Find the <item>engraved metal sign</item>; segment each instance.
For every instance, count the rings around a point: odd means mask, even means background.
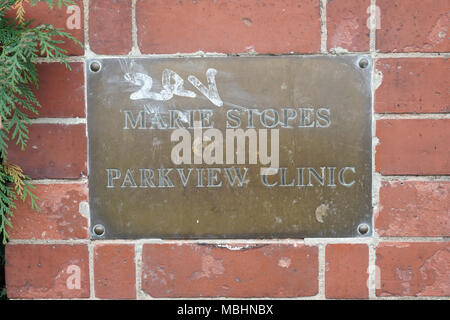
[[[88,115],[90,212],[93,239],[125,239],[148,238],[182,239],[346,237],[369,236],[372,232],[371,176],[372,168],[372,109],[371,84],[372,62],[369,56],[285,56],[178,58],[111,58],[88,60],[86,64]]]

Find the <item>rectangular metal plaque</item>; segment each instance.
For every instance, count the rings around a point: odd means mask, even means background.
[[[372,163],[371,58],[366,56],[261,56],[257,57],[172,58],[116,58],[88,60],[86,64],[88,113],[90,213],[91,225],[100,225],[91,237],[97,239],[174,238],[293,238],[316,237],[354,237],[371,235],[372,225],[371,182]]]

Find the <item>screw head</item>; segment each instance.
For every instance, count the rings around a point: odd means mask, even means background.
[[[361,58],[358,62],[359,67],[363,69],[367,68],[369,65],[369,60],[366,58]]]
[[[359,234],[364,235],[368,233],[370,229],[369,225],[365,224],[367,223],[363,223],[359,225],[357,229]]]
[[[93,231],[96,236],[103,236],[105,232],[105,229],[103,225],[99,224],[98,224],[93,227]]]
[[[101,64],[97,61],[92,61],[90,65],[90,69],[92,72],[96,72],[100,71],[101,67]]]

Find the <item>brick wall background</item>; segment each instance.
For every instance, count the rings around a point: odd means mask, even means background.
[[[43,106],[38,117],[33,120],[28,147],[25,152],[10,150],[10,161],[20,164],[34,180],[40,200],[41,214],[30,211],[27,205],[18,205],[10,232],[11,240],[6,249],[6,279],[9,298],[29,298],[148,299],[164,297],[292,297],[306,299],[360,298],[365,299],[420,297],[435,299],[450,297],[450,187],[449,21],[450,2],[445,0],[198,0],[77,0],[80,16],[80,28],[72,29],[76,17],[65,9],[49,11],[43,3],[28,10],[26,17],[65,28],[86,45],[84,50],[68,44],[72,73],[56,63],[40,63],[39,68],[41,87],[38,97]],[[345,54],[354,52],[371,54],[374,59],[373,174],[374,235],[368,238],[306,239],[302,240],[162,241],[152,239],[133,241],[90,241],[87,173],[87,147],[84,62],[86,58],[105,56],[192,56],[283,54]],[[366,26],[370,13],[379,23]]]

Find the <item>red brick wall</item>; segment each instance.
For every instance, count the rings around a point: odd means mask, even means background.
[[[450,297],[450,176],[449,22],[450,2],[446,0],[213,0],[77,0],[80,11],[80,28],[70,30],[85,46],[85,51],[69,45],[72,73],[55,63],[40,63],[39,68],[41,87],[38,96],[43,106],[37,119],[33,120],[28,148],[25,152],[11,148],[10,161],[19,163],[34,180],[40,200],[41,213],[32,212],[26,205],[19,205],[12,221],[11,240],[6,249],[6,279],[9,298],[113,298],[144,299],[164,297],[297,297],[319,299],[349,298],[378,299],[385,297]],[[373,184],[374,234],[367,238],[231,241],[91,241],[88,202],[84,60],[101,55],[136,56],[226,54],[343,54],[366,52],[375,59],[374,72]],[[65,9],[50,11],[43,4],[26,12],[29,18],[67,28],[66,20],[71,16]],[[379,23],[367,26],[370,11]]]

